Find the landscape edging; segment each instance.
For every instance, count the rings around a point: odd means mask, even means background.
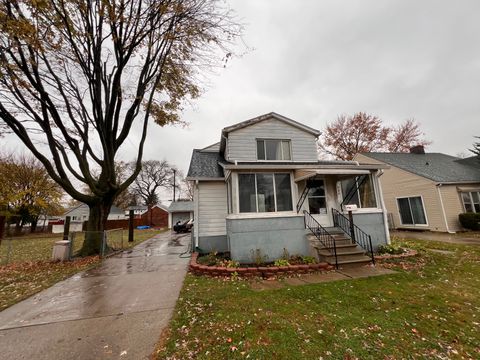
[[[199,253],[195,252],[191,256],[189,268],[191,272],[198,275],[217,276],[226,276],[230,277],[235,274],[240,277],[263,277],[268,278],[277,275],[289,275],[297,273],[299,274],[311,272],[332,270],[334,267],[326,262],[320,263],[296,265],[263,267],[246,267],[232,268],[201,265],[197,261]]]

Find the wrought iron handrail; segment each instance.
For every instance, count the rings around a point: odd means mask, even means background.
[[[333,222],[335,227],[340,228],[345,234],[351,238],[352,242],[358,245],[370,254],[373,265],[375,262],[372,243],[371,239],[371,235],[366,233],[356,225],[348,218],[343,214],[336,209],[332,208]]]
[[[316,237],[323,246],[325,250],[335,257],[335,265],[338,269],[338,265],[337,252],[335,238],[314,218],[312,216],[308,211],[304,210],[303,212],[304,214],[305,228],[308,228]],[[331,252],[333,248],[333,253]]]
[[[302,206],[307,196],[310,189],[306,186],[305,187],[297,203],[296,207],[297,213],[299,213]]]

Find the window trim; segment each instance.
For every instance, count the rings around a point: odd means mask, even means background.
[[[378,210],[382,210],[381,206],[379,206],[379,192],[376,185],[376,181],[374,180],[374,176],[371,172],[370,174],[365,174],[371,179],[372,185],[373,193],[375,197],[375,204],[377,204],[373,207],[365,207],[359,206],[355,212],[361,212],[365,210],[368,211]],[[342,179],[337,182],[340,184],[341,198],[339,203],[341,203],[346,194],[344,194],[342,184],[341,186]],[[356,191],[361,206],[361,201],[360,190],[358,187]],[[359,183],[358,182],[358,178],[360,175],[356,176],[354,176],[355,182]]]
[[[479,197],[479,201],[480,199],[480,191],[460,191],[460,199],[461,199],[464,212],[467,213],[464,200],[462,194],[464,193],[468,194],[468,195],[470,199],[470,203],[472,207],[473,211],[473,213],[480,213],[480,211],[477,212],[475,209],[475,204],[480,204],[480,202],[474,202],[473,198],[472,193],[477,193]]]
[[[236,178],[237,191],[236,192],[237,201],[236,214],[242,215],[249,214],[253,215],[254,214],[258,215],[267,214],[288,214],[294,211],[295,198],[294,200],[294,188],[292,182],[293,175],[291,171],[271,171],[273,172],[257,171],[254,172],[250,171],[246,172],[238,172]],[[271,212],[258,212],[258,205],[257,174],[272,174],[272,181],[273,185],[274,199],[275,211]],[[239,182],[241,174],[255,175],[255,180],[256,212],[240,212],[240,187]],[[288,210],[280,211],[277,210],[277,203],[275,183],[275,174],[288,174],[290,179],[290,189],[292,210]]]
[[[291,139],[279,138],[257,138],[256,137],[255,142],[256,161],[261,162],[293,162],[293,158],[292,143]],[[266,144],[265,141],[268,140],[274,140],[279,141],[282,143],[284,141],[288,142],[289,145],[290,159],[283,159],[283,145],[281,145],[281,147],[282,159],[276,160],[267,160]],[[264,149],[265,159],[259,159],[258,148],[258,141],[264,141]]]
[[[396,204],[399,217],[401,226],[408,227],[429,227],[429,222],[427,213],[423,197],[422,195],[406,195],[408,196],[403,196],[395,197],[396,201]],[[420,197],[424,214],[425,218],[426,224],[404,224],[400,213],[400,209],[398,201],[400,199],[410,198],[414,198],[416,197]],[[413,219],[413,213],[412,215],[412,221]],[[411,208],[410,206],[410,210],[411,212]]]

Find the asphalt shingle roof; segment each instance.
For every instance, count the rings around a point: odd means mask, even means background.
[[[376,153],[363,153],[362,155],[375,159],[434,181],[441,183],[470,182],[480,182],[480,161],[476,167],[474,162],[470,160],[466,161],[456,157],[440,153],[415,154],[411,153]]]
[[[193,201],[176,201],[171,203],[168,209],[169,212],[189,212],[194,211],[194,206]]]
[[[192,155],[187,177],[194,178],[224,178],[224,173],[222,167],[218,164],[226,161],[222,159],[220,154],[216,152],[203,152],[198,149],[194,149]]]

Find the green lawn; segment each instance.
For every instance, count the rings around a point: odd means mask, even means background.
[[[156,353],[158,359],[332,359],[480,359],[480,247],[411,240],[404,240],[403,245],[419,250],[418,257],[401,260],[389,261],[386,266],[398,271],[396,274],[370,278],[299,286],[260,292],[253,291],[246,280],[225,280],[187,275],[170,328],[163,334]],[[453,251],[453,254],[435,252],[430,249]]]
[[[26,236],[14,239],[11,243],[11,253],[10,262],[6,265],[2,266],[4,258],[8,249],[8,240],[3,240],[0,246],[0,256],[2,256],[0,263],[0,311],[74,274],[81,271],[97,266],[101,261],[98,256],[94,256],[83,258],[78,258],[73,261],[63,262],[50,262],[53,245],[55,241],[61,240],[62,235],[51,234],[48,236]],[[126,242],[128,232],[124,231],[124,248],[131,248],[163,231],[153,230],[135,230],[133,243]]]

